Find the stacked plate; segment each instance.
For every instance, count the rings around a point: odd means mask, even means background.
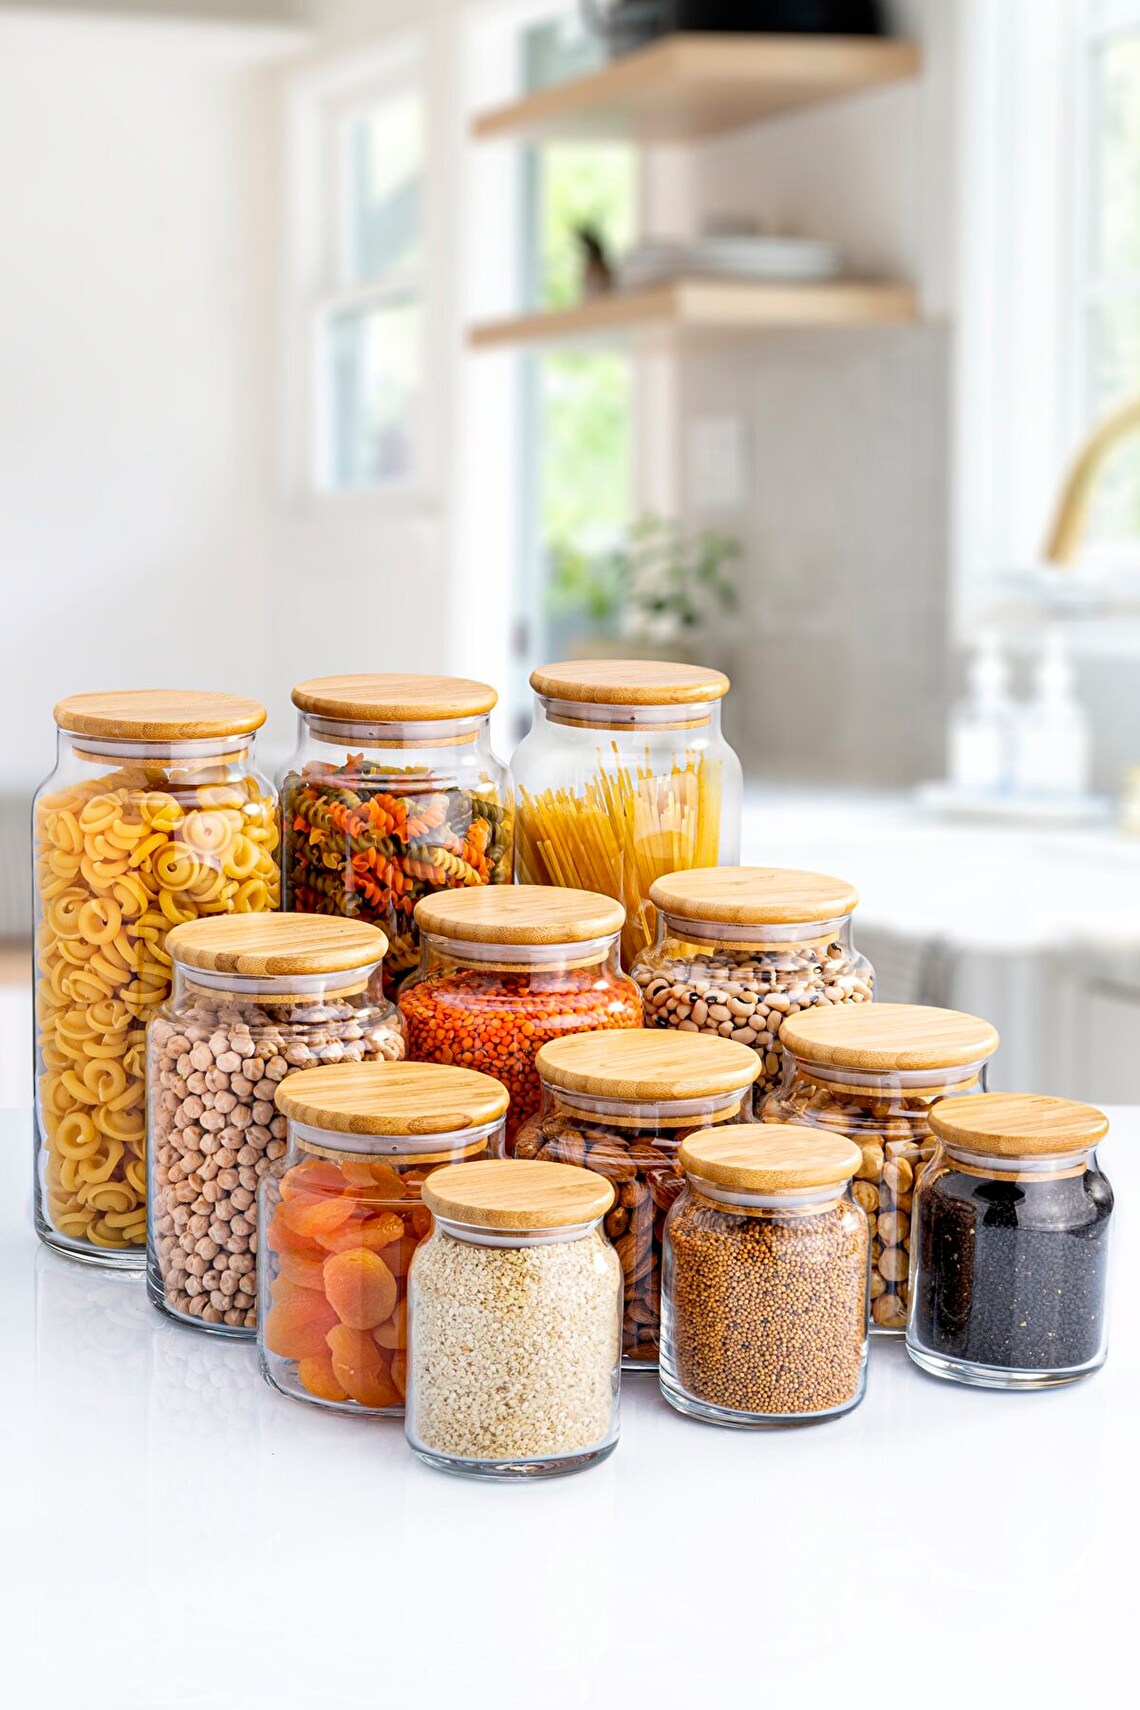
[[[646,239],[617,262],[617,279],[623,288],[632,289],[694,277],[757,281],[764,280],[795,282],[825,280],[837,277],[843,268],[840,253],[834,245],[822,241],[752,235],[708,235],[690,240],[672,239]]]

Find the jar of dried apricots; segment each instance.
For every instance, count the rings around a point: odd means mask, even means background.
[[[57,704],[58,766],[37,793],[33,813],[36,908],[35,995],[36,1042],[35,1221],[41,1240],[74,1258],[126,1267],[143,1265],[146,1239],[145,1025],[170,992],[171,964],[165,938],[172,927],[205,916],[263,913],[279,903],[277,801],[272,787],[253,764],[254,735],[265,720],[265,710],[252,700],[214,693],[131,691],[73,696]]]
[[[421,967],[401,988],[400,1005],[407,1029],[411,1059],[460,1064],[498,1077],[509,1089],[508,1144],[522,1121],[539,1109],[541,1087],[534,1060],[541,1046],[551,1039],[595,1030],[641,1027],[643,1006],[637,986],[619,968],[619,938],[625,915],[622,905],[600,894],[554,887],[521,885],[456,891],[425,898],[417,905],[415,917],[421,936]]]
[[[403,1410],[406,1379],[407,1276],[414,1249],[431,1228],[431,1215],[420,1198],[424,1181],[442,1165],[501,1156],[508,1094],[499,1082],[470,1070],[435,1064],[348,1064],[312,1069],[282,1080],[275,1099],[288,1124],[287,1154],[262,1180],[259,1198],[259,1348],[262,1374],[285,1395],[348,1413],[399,1414]]]

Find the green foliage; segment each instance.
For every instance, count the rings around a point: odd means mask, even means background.
[[[553,573],[548,593],[548,609],[554,618],[581,617],[595,633],[619,631],[632,637],[660,635],[663,630],[679,633],[705,628],[717,611],[731,611],[739,604],[735,576],[741,557],[741,545],[736,539],[710,530],[688,535],[677,521],[649,515],[632,527],[624,543],[594,554],[562,544],[553,551]]]

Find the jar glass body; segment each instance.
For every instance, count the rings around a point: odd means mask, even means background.
[[[382,995],[380,966],[336,975],[243,979],[183,968],[175,963],[173,992],[147,1029],[149,1136],[147,1279],[150,1299],[167,1314],[224,1335],[253,1338],[257,1322],[257,1188],[268,1166],[285,1154],[286,1121],[273,1104],[277,1085],[287,1074],[328,1063],[397,1060],[404,1056],[403,1025],[393,1005]]]
[[[410,1284],[407,1438],[415,1453],[438,1469],[486,1477],[524,1478],[572,1472],[601,1460],[616,1446],[619,1428],[622,1275],[617,1256],[596,1222],[576,1228],[518,1232],[473,1228],[440,1218],[415,1256]]]
[[[463,943],[434,934],[423,934],[420,969],[400,988],[400,1007],[407,1027],[409,1056],[414,1060],[455,1064],[490,1074],[507,1086],[511,1099],[507,1122],[508,1142],[539,1107],[542,1092],[534,1058],[544,1043],[571,1034],[602,1029],[640,1027],[643,1007],[637,986],[620,969],[617,934],[585,944],[528,946]]]
[[[543,1081],[541,1111],[519,1130],[511,1151],[520,1159],[536,1158],[589,1168],[606,1177],[614,1185],[615,1201],[602,1226],[614,1244],[623,1275],[622,1364],[628,1370],[655,1370],[659,1355],[661,1257],[665,1218],[685,1183],[677,1157],[681,1143],[690,1134],[713,1125],[751,1120],[751,1089],[702,1098],[638,1103],[565,1091]]]
[[[666,873],[692,867],[734,863],[739,860],[742,778],[739,759],[722,735],[719,701],[693,706],[643,707],[597,706],[537,697],[532,729],[515,750],[511,767],[517,806],[515,876],[519,883],[558,884],[599,892],[623,902],[628,916],[622,936],[622,960],[628,969],[654,937],[654,910],[647,897],[652,880]]]
[[[34,981],[36,1029],[35,1222],[44,1242],[74,1258],[139,1268],[145,1261],[146,1171],[145,1026],[170,993],[170,960],[165,950],[166,933],[176,924],[212,914],[274,910],[279,902],[277,805],[272,785],[253,766],[253,737],[157,744],[82,737],[59,732],[57,768],[37,792],[33,810],[36,934]]]
[[[985,1387],[1035,1389],[1071,1382],[1101,1367],[1107,1354],[1107,1273],[1114,1194],[1092,1151],[1077,1157],[1018,1159],[982,1158],[943,1143],[938,1147],[915,1192],[908,1353],[924,1369],[938,1376]]]
[[[929,1121],[930,1110],[939,1098],[985,1091],[985,1063],[977,1063],[953,1069],[868,1073],[807,1061],[785,1050],[782,1085],[762,1102],[761,1121],[817,1127],[847,1136],[862,1148],[863,1160],[852,1187],[855,1200],[867,1215],[872,1237],[870,1290],[872,1333],[901,1334],[905,1329],[910,1296],[909,1279],[914,1183],[936,1148]]]
[[[487,715],[447,721],[368,724],[300,714],[298,748],[281,774],[284,908],[289,911],[330,914],[362,919],[382,927],[390,942],[384,965],[385,990],[391,995],[418,961],[418,933],[412,916],[421,896],[457,886],[511,882],[513,855],[513,820],[509,775],[491,751]]]
[[[681,1411],[715,1423],[741,1427],[816,1422],[848,1411],[860,1403],[865,1391],[868,1330],[870,1240],[867,1221],[847,1187],[767,1196],[734,1192],[691,1178],[667,1218],[664,1237],[660,1384],[665,1397]]]
[[[640,955],[631,972],[643,995],[646,1026],[716,1034],[752,1046],[762,1063],[753,1094],[758,1104],[779,1084],[783,1068],[779,1031],[786,1017],[823,1004],[871,1002],[874,991],[874,972],[869,961],[853,947],[851,916],[797,925],[748,926],[698,921],[660,910],[655,943]]]

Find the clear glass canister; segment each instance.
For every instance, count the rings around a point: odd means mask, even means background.
[[[419,960],[414,908],[420,897],[449,888],[511,882],[513,854],[513,815],[507,770],[490,750],[489,715],[498,697],[488,685],[463,679],[384,675],[313,679],[295,687],[292,698],[299,711],[299,746],[281,776],[284,835],[284,907],[290,911],[351,916],[380,925],[390,940],[383,973],[389,996]]]
[[[751,1086],[759,1067],[755,1052],[739,1043],[698,1034],[659,1035],[642,1029],[623,1033],[580,1035],[543,1045],[536,1060],[542,1087],[542,1110],[521,1128],[514,1143],[514,1156],[586,1167],[604,1176],[615,1188],[614,1204],[605,1217],[605,1232],[613,1239],[624,1276],[623,1363],[628,1369],[651,1370],[657,1365],[659,1345],[661,1243],[665,1219],[682,1186],[677,1150],[687,1135],[710,1126],[751,1120]]]
[[[679,868],[712,866],[739,860],[742,781],[740,762],[721,734],[720,703],[730,684],[722,673],[695,666],[635,661],[576,661],[542,667],[530,676],[537,698],[532,729],[516,750],[511,765],[517,800],[516,878],[519,882],[578,887],[616,897],[627,910],[622,942],[623,963],[628,969],[655,935],[649,888],[654,879]]]
[[[591,1172],[558,1165],[503,1162],[464,1165],[434,1174],[425,1185],[424,1199],[436,1218],[432,1232],[416,1253],[410,1283],[407,1437],[418,1456],[441,1470],[487,1477],[526,1478],[577,1471],[604,1458],[616,1445],[619,1427],[621,1267],[600,1223],[614,1197],[612,1187]]]
[[[965,1383],[995,1388],[1037,1389],[1071,1382],[1101,1367],[1107,1353],[1107,1280],[1114,1193],[1097,1162],[1095,1147],[1109,1129],[1106,1117],[1094,1107],[1047,1097],[989,1094],[975,1099],[944,1099],[931,1114],[938,1146],[915,1191],[911,1306],[906,1345],[912,1360],[932,1374]]]
[[[637,986],[621,971],[617,944],[624,918],[622,906],[606,896],[555,887],[513,886],[461,890],[421,900],[415,914],[421,937],[421,968],[401,988],[400,1005],[408,1030],[409,1054],[413,1059],[455,1063],[494,1075],[506,1085],[511,1097],[507,1134],[509,1143],[520,1124],[540,1107],[540,1084],[534,1058],[548,1040],[582,1032],[641,1027],[642,1005]]]
[[[850,1181],[862,1158],[852,1141],[803,1128],[748,1125],[717,1128],[692,1135],[680,1149],[685,1188],[667,1218],[664,1241],[660,1386],[667,1400],[681,1411],[717,1424],[747,1426],[817,1422],[851,1410],[862,1400],[865,1388],[868,1335],[869,1232],[866,1218],[852,1198]]]
[[[905,1329],[909,1296],[913,1196],[916,1180],[935,1149],[930,1123],[931,1109],[941,1097],[984,1092],[986,1065],[999,1043],[997,1031],[985,1020],[965,1013],[927,1007],[877,1003],[870,1005],[832,1005],[798,1014],[783,1025],[784,1071],[780,1087],[761,1104],[763,1122],[807,1125],[846,1135],[861,1147],[862,1159],[852,1191],[867,1215],[872,1232],[871,1313],[873,1331],[899,1334]]]
[[[851,917],[858,895],[845,881],[819,874],[782,869],[727,867],[684,870],[656,880],[648,893],[657,913],[657,941],[643,952],[630,972],[644,995],[646,1026],[714,1034],[749,1045],[762,1060],[753,1096],[760,1101],[779,1083],[782,1065],[781,1028],[786,1020],[804,1010],[831,1004],[871,1002],[875,977],[870,963],[852,945]]]
[[[277,1092],[277,1111],[288,1119],[287,1154],[266,1173],[259,1191],[259,1351],[262,1373],[273,1387],[290,1397],[341,1412],[396,1415],[403,1412],[407,1365],[407,1284],[412,1255],[432,1225],[421,1191],[434,1170],[461,1161],[501,1157],[508,1096],[499,1082],[468,1070],[433,1064],[387,1063],[319,1067],[284,1079]]]
[[[34,803],[36,1095],[35,1224],[41,1240],[69,1256],[105,1264],[142,1267],[146,1240],[146,1168],[145,1025],[170,992],[169,929],[197,917],[276,910],[279,900],[277,801],[272,786],[253,765],[254,734],[266,716],[254,701],[222,694],[129,691],[69,697],[57,705],[58,765],[39,790]]]
[[[285,1153],[286,1121],[273,1104],[277,1085],[294,1072],[332,1063],[400,1060],[404,1055],[403,1025],[393,1005],[382,996],[380,971],[387,940],[377,927],[345,920],[275,914],[258,919],[235,915],[187,923],[171,932],[167,944],[174,972],[173,993],[147,1028],[147,1072],[149,1095],[148,1291],[154,1304],[170,1315],[221,1334],[253,1338],[257,1321],[257,1187],[267,1167]]]

